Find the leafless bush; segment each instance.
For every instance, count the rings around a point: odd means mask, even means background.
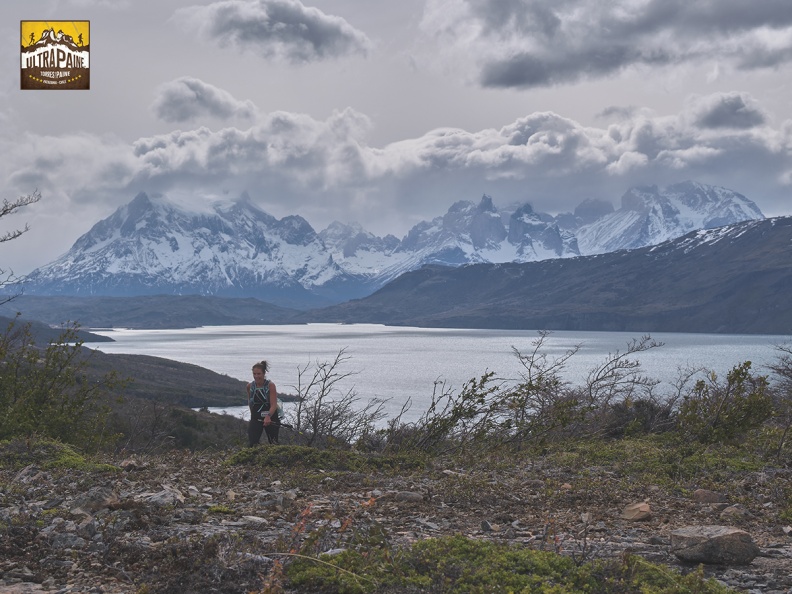
[[[354,443],[364,435],[372,433],[377,422],[384,417],[383,406],[385,402],[381,399],[371,399],[361,408],[360,403],[361,399],[354,388],[343,388],[339,386],[358,372],[341,371],[342,366],[351,359],[342,348],[332,361],[309,363],[298,369],[298,382],[294,387],[299,397],[296,408],[287,419],[304,445],[349,445]]]

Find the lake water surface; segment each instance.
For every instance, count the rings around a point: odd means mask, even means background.
[[[397,327],[369,324],[309,324],[270,326],[222,326],[167,330],[93,330],[98,334],[112,337],[117,342],[87,344],[106,353],[144,354],[190,363],[243,380],[251,379],[251,365],[264,358],[270,363],[269,376],[283,393],[295,393],[299,370],[316,363],[332,361],[343,348],[348,359],[339,370],[354,373],[341,387],[345,390],[354,389],[363,402],[375,397],[390,400],[384,409],[388,417],[396,416],[409,395],[414,403],[405,420],[416,420],[429,406],[435,382],[443,381],[457,392],[466,381],[489,371],[504,379],[517,379],[521,368],[513,348],[527,355],[538,336],[538,331],[479,330]],[[778,355],[774,347],[792,340],[790,336],[656,333],[651,337],[665,345],[637,355],[645,374],[667,383],[673,381],[680,367],[704,367],[722,375],[738,363],[751,360],[755,371],[766,373],[765,366]],[[641,338],[641,333],[556,331],[550,334],[543,350],[550,358],[561,356],[577,344],[581,348],[567,363],[563,377],[574,384],[582,381],[590,370],[604,362],[609,353],[626,352],[629,341]],[[248,409],[242,406],[230,412],[241,415]],[[240,404],[244,406],[244,395],[240,394]]]

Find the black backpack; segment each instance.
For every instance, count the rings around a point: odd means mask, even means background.
[[[250,383],[249,405],[251,412],[255,414],[259,417],[263,417],[265,412],[269,409],[269,401],[270,383],[268,379],[265,379],[264,385],[260,388],[253,382]]]
[[[265,412],[269,410],[270,404],[269,400],[270,388],[270,379],[265,379],[264,385],[260,387],[256,386],[255,382],[250,383],[249,407],[251,408],[251,412],[261,418],[263,417]],[[282,404],[279,398],[277,400],[277,413],[280,417],[282,413]]]

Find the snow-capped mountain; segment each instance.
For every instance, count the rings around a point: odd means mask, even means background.
[[[52,263],[36,270],[26,279],[25,291],[34,294],[102,295],[193,294],[258,297],[262,300],[303,305],[321,302],[312,289],[319,286],[324,287],[326,302],[348,299],[343,286],[350,279],[333,261],[324,244],[307,221],[300,216],[289,216],[279,220],[255,207],[245,195],[235,203],[220,204],[204,212],[189,212],[161,198],[152,199],[140,192],[133,200],[79,238],[66,254]]]
[[[462,200],[454,203],[445,215],[415,225],[401,241],[392,235],[377,237],[356,224],[333,223],[318,234],[304,218],[293,214],[280,220],[257,208],[246,194],[234,202],[218,203],[199,212],[176,205],[163,197],[149,197],[143,192],[81,237],[65,255],[27,276],[24,292],[33,295],[111,295],[190,294],[252,297],[288,307],[311,307],[363,297],[402,274],[429,264],[456,266],[472,263],[526,262],[577,256],[652,245],[695,230],[765,217],[752,201],[730,190],[685,181],[661,191],[656,188],[633,188],[625,194],[619,210],[604,202],[585,201],[574,212],[555,216],[535,212],[529,203],[500,211],[488,195],[476,203]]]
[[[622,196],[620,209],[602,215],[582,224],[576,231],[580,253],[587,255],[648,246],[681,236],[693,230],[713,228],[744,221],[765,218],[757,205],[742,195],[727,189],[688,181],[670,186],[662,191],[655,186],[632,188]]]

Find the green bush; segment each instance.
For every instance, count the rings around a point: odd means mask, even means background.
[[[690,394],[685,396],[679,412],[678,428],[681,433],[705,444],[738,442],[752,430],[759,428],[773,413],[773,402],[768,390],[767,378],[750,374],[751,362],[747,361],[732,369],[727,375],[725,382],[719,381],[717,375],[711,373],[706,380],[699,380]]]
[[[108,396],[124,384],[112,371],[98,380],[90,380],[85,372],[89,351],[83,348],[77,334],[78,328],[76,324],[65,327],[59,337],[44,346],[37,346],[29,324],[22,324],[16,319],[11,321],[0,339],[0,439],[22,436],[42,435],[86,449],[96,449],[115,438],[107,430],[107,422],[110,411],[107,401]]]

